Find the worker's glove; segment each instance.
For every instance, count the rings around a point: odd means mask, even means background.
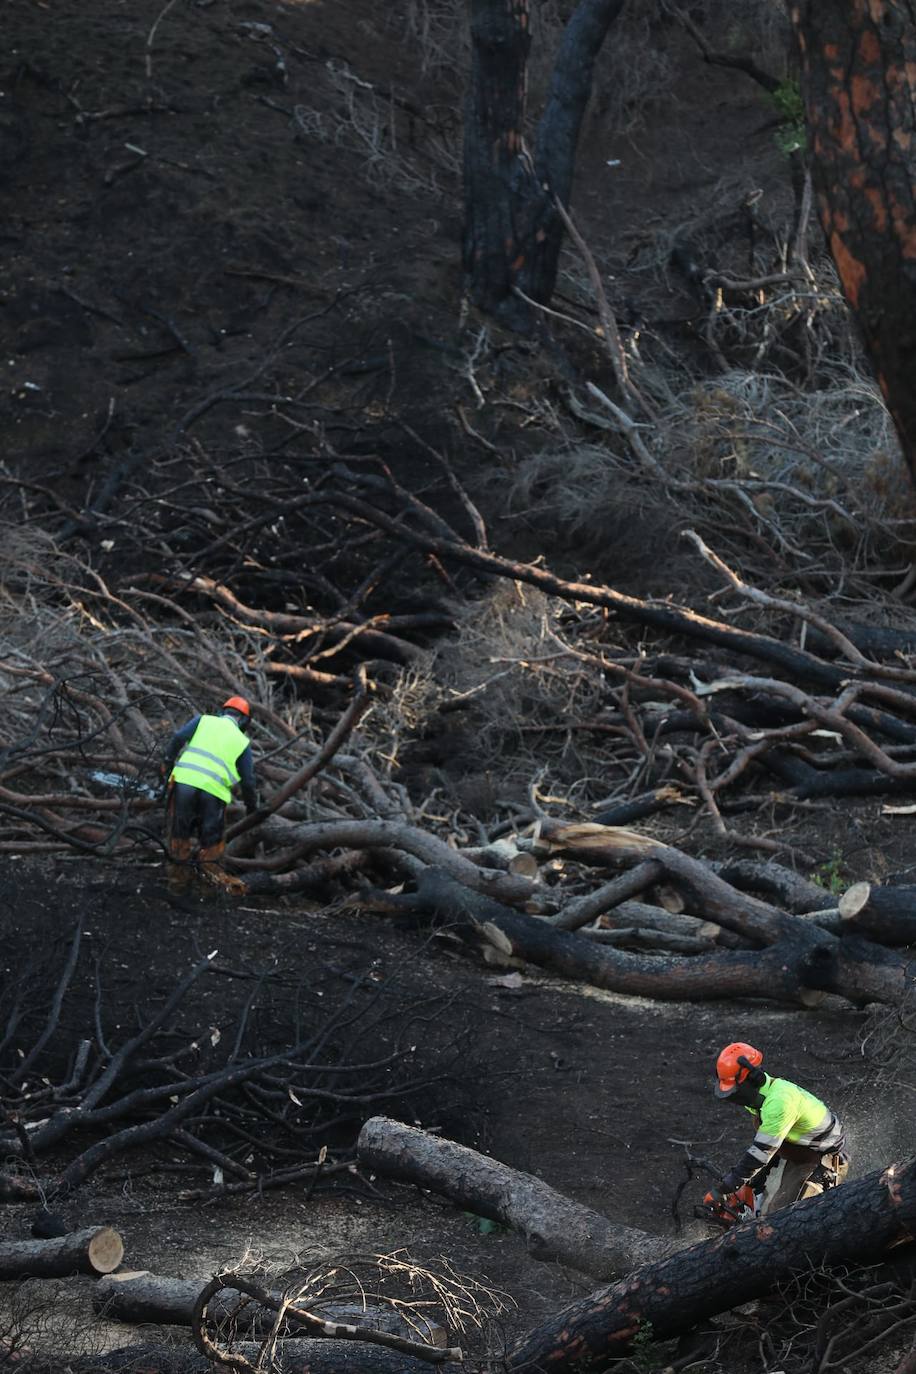
[[[742,1187],[745,1181],[735,1171],[729,1171],[719,1182],[715,1187],[714,1190],[719,1197],[724,1199]]]

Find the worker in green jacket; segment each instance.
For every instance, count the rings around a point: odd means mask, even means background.
[[[845,1179],[849,1165],[843,1128],[837,1116],[813,1094],[785,1079],[772,1077],[762,1069],[763,1052],[742,1041],[726,1046],[717,1058],[717,1097],[735,1102],[751,1113],[757,1125],[755,1138],[735,1168],[722,1179],[713,1193],[724,1199],[749,1182],[756,1193],[764,1192],[758,1214],[762,1215],[835,1186]]]
[[[255,811],[257,804],[253,759],[247,736],[252,711],[247,699],[235,695],[225,701],[217,714],[197,714],[173,734],[166,754],[165,770],[169,780],[167,815],[168,819],[169,889],[177,895],[187,889],[195,870],[194,839],[199,843],[195,864],[204,878],[230,890],[241,885],[223,869],[225,812],[235,786],[240,786],[247,812]]]

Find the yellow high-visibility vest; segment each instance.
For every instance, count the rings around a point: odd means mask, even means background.
[[[240,780],[236,762],[248,745],[248,740],[245,734],[229,716],[202,715],[191,739],[182,751],[171,774],[171,781],[188,784],[215,796],[227,805],[231,799],[232,789]]]

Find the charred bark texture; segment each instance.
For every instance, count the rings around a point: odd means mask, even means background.
[[[662,1339],[674,1336],[701,1321],[762,1295],[791,1274],[852,1259],[858,1264],[875,1261],[890,1247],[912,1237],[916,1222],[916,1159],[911,1159],[754,1222],[742,1224],[721,1237],[690,1247],[571,1304],[522,1337],[511,1350],[507,1364],[510,1370],[538,1368],[561,1374],[604,1366],[608,1360],[625,1353],[636,1335],[650,1323],[653,1336]]]
[[[666,1253],[671,1247],[659,1237],[618,1224],[556,1192],[540,1180],[502,1164],[467,1147],[381,1116],[365,1122],[358,1141],[359,1160],[386,1176],[414,1183],[447,1196],[458,1206],[511,1227],[523,1236],[530,1253],[539,1260],[559,1261],[594,1277],[618,1275]]]
[[[465,188],[464,267],[473,301],[487,312],[507,316],[510,324],[527,322],[527,309],[512,296],[512,287],[524,258],[521,241],[526,237],[526,222],[533,221],[532,207],[544,201],[529,159],[524,158],[523,131],[527,99],[527,61],[531,42],[529,0],[471,0],[472,67],[465,121],[464,166]]]
[[[836,905],[834,896],[824,888],[802,877],[793,871],[776,863],[737,859],[730,859],[722,862],[707,861],[710,869],[725,881],[742,890],[760,893],[777,903],[782,910],[797,914],[830,910]]]
[[[272,1356],[271,1368],[277,1374],[429,1374],[430,1364],[391,1350],[340,1341],[307,1338],[279,1342]],[[141,1369],[146,1374],[212,1374],[217,1365],[203,1354],[189,1346],[163,1344],[130,1345],[103,1355],[69,1359],[65,1366],[74,1374],[134,1374]],[[39,1359],[23,1361],[16,1367],[30,1374],[59,1374],[63,1364],[59,1358],[45,1360]],[[255,1367],[261,1346],[247,1341],[233,1344],[232,1353],[241,1356]]]
[[[61,1277],[79,1273],[94,1275],[108,1274],[117,1268],[123,1256],[124,1248],[120,1235],[110,1227],[96,1227],[54,1238],[39,1240],[8,1241],[0,1244],[0,1280],[28,1277]]]
[[[811,139],[812,167],[822,223],[846,296],[858,322],[911,472],[916,475],[916,395],[912,383],[916,361],[916,120],[912,78],[916,57],[916,28],[909,0],[874,0],[869,4],[850,5],[843,0],[806,0],[789,6],[801,56],[802,87]]]
[[[839,912],[846,929],[889,945],[906,946],[916,943],[916,887],[909,885],[882,887],[863,882],[855,884],[844,893],[839,902]]]
[[[744,951],[718,950],[709,954],[680,957],[637,955],[599,945],[469,891],[443,873],[429,869],[420,879],[414,903],[442,921],[467,929],[470,937],[479,941],[488,922],[505,937],[512,955],[560,974],[617,992],[668,999],[709,999],[765,995],[781,1001],[808,1003],[804,973],[812,949],[806,938],[794,943],[788,937],[768,948]]]
[[[531,41],[529,0],[471,0],[472,67],[465,121],[464,168],[465,185],[464,268],[472,300],[484,310],[497,315],[513,328],[530,327],[530,308],[512,293],[516,286],[541,304],[551,299],[564,227],[553,202],[555,197],[568,204],[581,123],[590,94],[594,63],[609,26],[621,8],[621,0],[581,0],[567,25],[555,65],[547,107],[538,131],[534,158],[525,147],[523,135],[527,94],[527,64]]]
[[[144,1272],[132,1272],[105,1276],[93,1287],[92,1304],[95,1312],[106,1319],[135,1324],[150,1323],[190,1327],[196,1302],[208,1279],[184,1279]],[[314,1301],[306,1299],[301,1303],[325,1321],[366,1326],[407,1338],[427,1340],[430,1344],[445,1346],[446,1334],[443,1328],[414,1313],[409,1324],[395,1309],[334,1301]],[[247,1295],[230,1288],[223,1290],[207,1304],[208,1321],[220,1324],[230,1320],[237,1330],[267,1332],[272,1328],[276,1314],[251,1301]],[[285,1334],[305,1339],[306,1333],[300,1326]]]

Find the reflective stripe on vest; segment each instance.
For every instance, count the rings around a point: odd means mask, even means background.
[[[231,788],[240,780],[236,762],[248,745],[247,737],[230,718],[202,715],[191,739],[181,753],[171,775],[172,781],[188,784],[213,795],[226,804],[231,800]]]
[[[843,1141],[843,1128],[836,1116],[814,1095],[786,1080],[774,1078],[767,1075],[761,1093],[763,1100],[759,1113],[752,1108],[747,1109],[758,1118],[758,1127],[755,1139],[748,1153],[762,1163],[766,1163],[784,1142],[824,1151],[839,1147]]]

